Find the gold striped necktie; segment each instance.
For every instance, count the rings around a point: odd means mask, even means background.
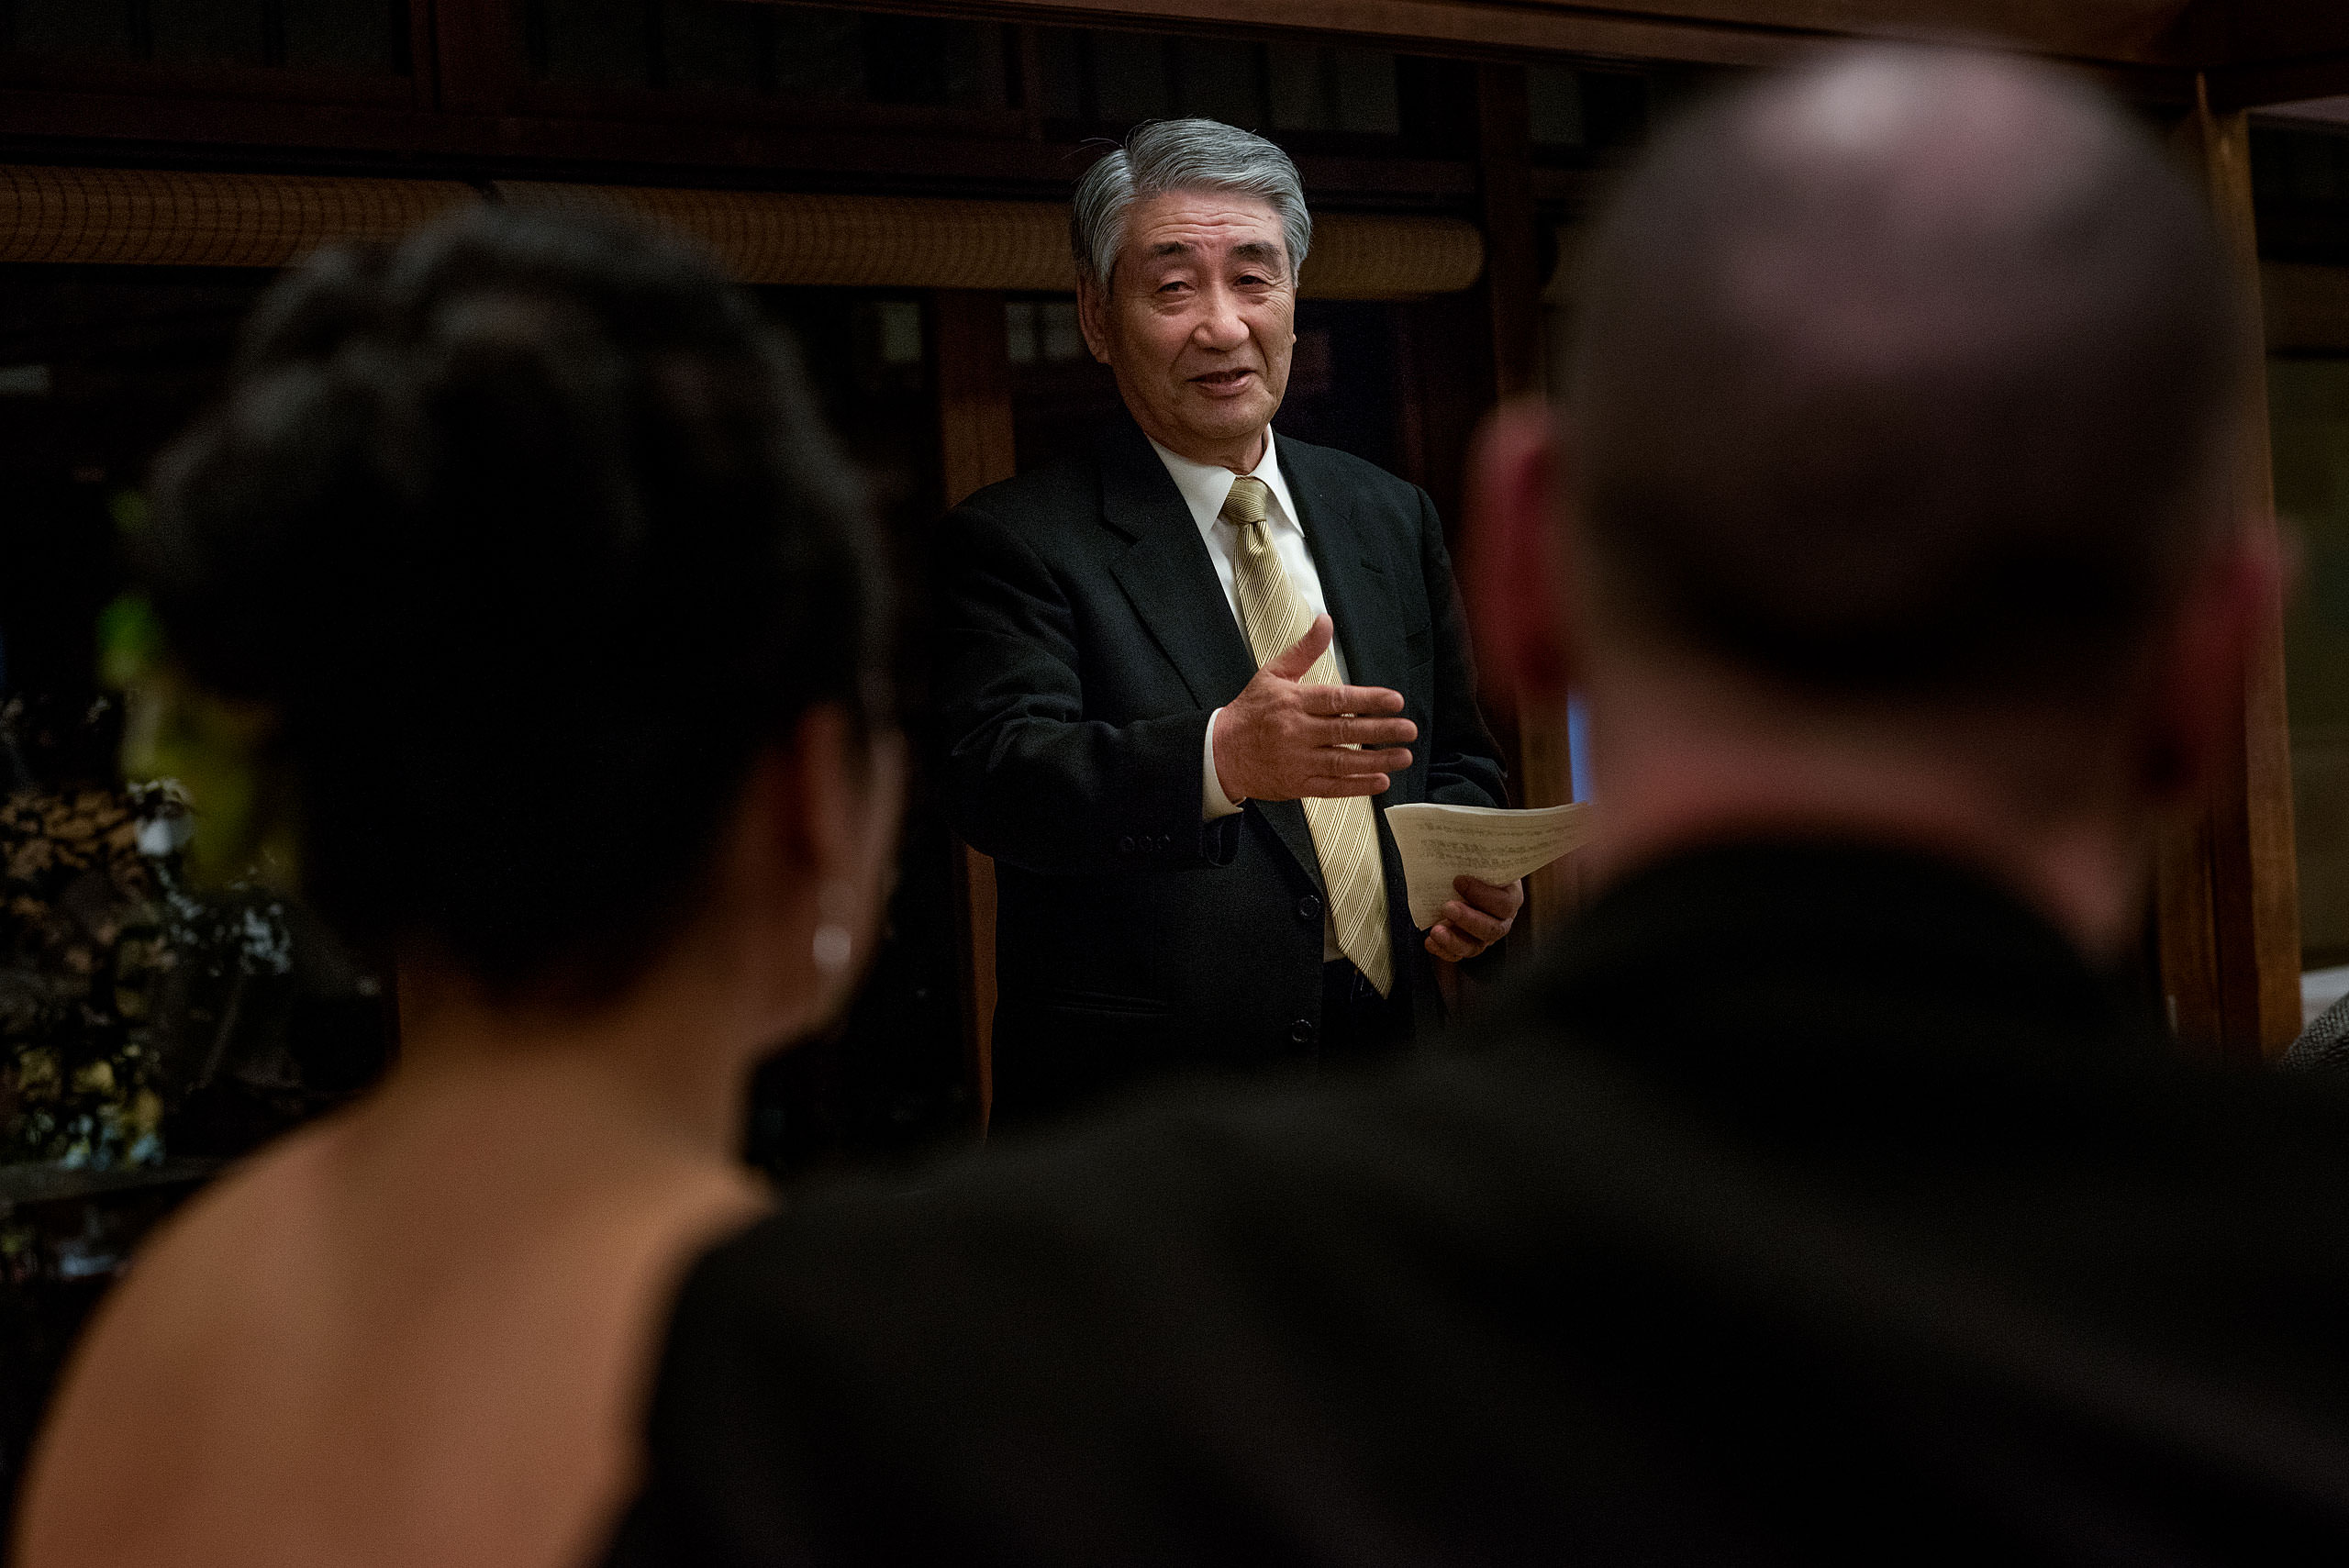
[[[1302,802],[1320,866],[1339,949],[1385,997],[1391,992],[1393,973],[1383,871],[1370,797],[1357,796],[1333,799],[1308,798]],[[1266,525],[1269,488],[1260,478],[1237,477],[1219,516],[1234,526],[1238,537],[1234,577],[1242,628],[1260,667],[1299,639],[1312,625],[1315,613],[1291,583],[1271,542]],[[1302,679],[1308,684],[1339,684],[1333,642]]]

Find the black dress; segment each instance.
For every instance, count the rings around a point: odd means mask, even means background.
[[[2004,894],[1945,865],[1868,849],[1760,844],[1694,853],[1626,880],[1598,903],[1508,1018],[1478,1040],[1352,1079],[1138,1103],[1052,1141],[995,1151],[907,1195],[838,1193],[760,1225],[707,1255],[682,1291],[651,1417],[649,1480],[611,1554],[616,1564],[1278,1562],[1333,1564],[2349,1562],[2349,1100],[2326,1081],[2189,1068],[2044,924]]]

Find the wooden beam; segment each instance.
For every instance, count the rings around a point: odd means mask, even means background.
[[[2302,58],[2243,63],[2213,70],[2208,78],[2207,97],[2219,112],[2265,107],[2349,95],[2349,50]]]
[[[2230,64],[2297,58],[2349,49],[2349,12],[2337,6],[2310,4],[2306,0],[2196,0],[2188,14],[2206,24],[2210,43],[2221,57],[2212,64]]]
[[[863,0],[860,9],[1081,27],[1105,27],[1264,37],[1302,34],[1414,52],[1496,61],[1564,55],[1611,61],[1658,61],[1726,66],[1773,66],[1824,40],[1857,37],[1938,40],[1959,37],[2007,39],[2028,50],[2111,69],[2157,95],[2181,97],[2190,90],[2190,61],[2174,47],[2179,0],[2110,0],[2093,6],[2045,5],[2040,0],[1652,0],[1641,6],[1598,6],[1548,0]]]
[[[780,108],[755,106],[738,114],[687,95],[663,117],[421,112],[377,95],[340,102],[176,95],[136,74],[108,74],[105,85],[0,90],[0,150],[12,162],[131,162],[153,148],[158,161],[250,172],[420,174],[478,180],[530,177],[619,183],[969,195],[1066,201],[1085,150],[1076,143],[985,134],[951,121],[914,127],[852,105],[817,121]],[[1316,206],[1379,212],[1445,212],[1464,209],[1475,198],[1475,171],[1465,159],[1304,154],[1296,160]]]
[[[224,62],[195,67],[183,63],[109,58],[39,57],[0,53],[0,93],[113,94],[130,99],[175,98],[192,102],[238,100],[283,105],[381,106],[402,109],[430,108],[429,97],[419,100],[415,77],[390,73]]]
[[[2182,1040],[2234,1059],[2255,1062],[2279,1053],[2299,1029],[2298,897],[2282,632],[2281,602],[2270,606],[2247,673],[2242,723],[2211,798],[2198,817],[2176,828],[2157,855],[2157,946],[2168,1009]],[[2206,90],[2178,132],[2178,143],[2205,185],[2217,221],[2254,301],[2259,286],[2246,116],[2211,109]],[[2259,361],[2246,375],[2233,462],[2232,501],[2246,527],[2268,527],[2274,502],[2262,346],[2254,340],[2243,350]]]
[[[2188,13],[2208,71],[2207,95],[2212,107],[2221,112],[2349,94],[2349,9],[2332,5],[2311,5],[2303,0],[2199,0]]]
[[[994,291],[939,290],[930,295],[944,499],[951,507],[982,487],[1013,476],[1016,458],[1005,295]],[[996,891],[994,862],[956,838],[952,841],[962,953],[961,976],[966,1063],[983,1132],[992,1111],[991,1036],[996,1000]]]

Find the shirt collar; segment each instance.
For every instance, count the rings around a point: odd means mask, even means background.
[[[1168,472],[1204,535],[1215,527],[1235,475],[1224,466],[1194,462],[1150,439],[1150,444]],[[1273,504],[1268,513],[1268,523],[1302,528],[1277,458],[1275,436],[1268,426],[1264,453],[1250,475],[1263,481],[1270,491]]]

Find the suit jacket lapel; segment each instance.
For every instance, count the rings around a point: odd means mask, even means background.
[[[1102,472],[1104,520],[1132,542],[1110,568],[1148,630],[1180,674],[1194,699],[1201,707],[1219,707],[1236,695],[1254,674],[1256,667],[1189,508],[1139,428],[1127,419],[1102,430],[1096,444]],[[1299,802],[1250,802],[1309,877],[1320,881],[1318,856]]]
[[[1353,522],[1353,496],[1327,480],[1319,449],[1284,439],[1280,447],[1282,469],[1300,514],[1299,522],[1315,563],[1352,684],[1399,688],[1407,662],[1386,563],[1377,560]]]
[[[1286,440],[1280,447],[1282,465],[1336,630],[1351,684],[1400,688],[1408,660],[1387,565],[1380,561],[1354,522],[1354,497],[1328,475],[1319,448]],[[1392,794],[1372,801],[1389,890],[1390,926],[1406,908],[1398,862],[1379,807],[1401,798]],[[1417,941],[1406,920],[1398,934],[1398,952],[1408,957]]]
[[[1353,521],[1354,497],[1341,485],[1331,482],[1319,448],[1284,438],[1279,444],[1280,462],[1320,584],[1351,684],[1397,687],[1406,662],[1386,567],[1376,560]],[[1286,802],[1282,834],[1319,877],[1318,861],[1301,804]],[[1374,809],[1374,818],[1383,830],[1383,820]],[[1294,817],[1293,832],[1285,818]]]
[[[1103,431],[1098,439],[1105,521],[1132,542],[1110,568],[1146,628],[1175,667],[1196,702],[1204,708],[1220,706],[1238,694],[1254,673],[1255,665],[1229,606],[1206,545],[1180,493],[1139,429],[1128,420]]]

